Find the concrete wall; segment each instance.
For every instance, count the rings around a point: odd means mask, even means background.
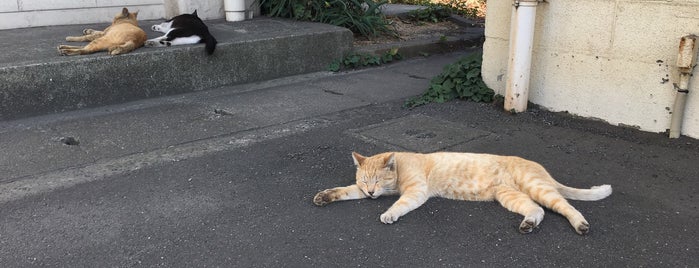
[[[116,13],[120,12],[122,7],[127,7],[131,11],[139,11],[138,19],[147,20],[170,18],[183,13],[190,13],[196,9],[199,17],[206,20],[224,18],[224,11],[223,0],[0,0],[0,30],[42,26],[82,24],[110,22]],[[252,9],[257,15],[259,8],[252,8],[255,0],[246,0],[246,5]]]
[[[82,24],[104,22],[111,22],[115,14],[121,11],[121,7],[127,7],[131,11],[139,10],[138,18],[142,20],[164,18],[164,9],[163,0],[0,0],[0,29],[6,29],[56,25]]]
[[[680,37],[689,34],[699,34],[699,0],[662,1],[658,0],[571,0],[565,1],[553,0],[538,4],[537,13],[529,100],[553,111],[567,111],[573,114],[605,120],[611,124],[631,126],[647,131],[663,132],[670,127],[670,117],[676,92],[672,86],[679,81],[676,65]],[[486,20],[483,69],[482,74],[486,84],[504,96],[507,70],[510,21],[512,12],[512,1],[489,1]],[[691,81],[682,134],[699,139],[699,67]]]

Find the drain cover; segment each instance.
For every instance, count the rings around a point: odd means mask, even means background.
[[[392,150],[403,150],[426,153],[440,151],[456,145],[464,143],[483,137],[488,136],[490,132],[485,131],[465,126],[455,123],[422,115],[411,115],[382,123],[368,126],[363,128],[351,130],[350,133],[357,137],[373,143],[382,143]]]

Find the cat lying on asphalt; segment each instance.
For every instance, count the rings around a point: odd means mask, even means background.
[[[88,29],[83,29],[83,36],[70,36],[66,37],[66,41],[77,42],[91,41],[89,44],[83,47],[78,46],[60,45],[57,49],[61,55],[78,55],[89,54],[101,51],[108,51],[110,55],[116,55],[130,52],[138,48],[143,46],[147,38],[146,33],[138,26],[137,17],[138,12],[130,13],[127,8],[123,8],[121,13],[116,14],[111,25],[103,31]]]
[[[353,151],[352,155],[357,168],[355,184],[344,187],[338,187],[321,191],[315,195],[313,202],[320,207],[335,201],[368,198],[375,199],[382,195],[400,195],[399,199],[380,217],[381,222],[391,224],[407,213],[419,207],[431,197],[436,196],[453,199],[483,201],[496,200],[507,209],[525,216],[518,229],[522,233],[529,233],[543,221],[544,211],[540,204],[566,217],[577,233],[583,235],[589,232],[590,225],[579,211],[569,204],[565,198],[590,201],[603,199],[613,193],[610,185],[595,186],[589,189],[580,189],[568,187],[555,181],[543,167],[537,163],[519,157],[484,154],[442,152],[429,154],[394,152],[382,153],[367,158]]]
[[[154,31],[165,33],[165,35],[153,39],[147,40],[145,45],[158,47],[176,45],[190,44],[205,43],[205,50],[209,55],[213,54],[217,44],[217,40],[211,35],[207,27],[204,23],[197,15],[196,9],[192,14],[182,14],[174,17],[160,24],[154,25],[150,28]]]

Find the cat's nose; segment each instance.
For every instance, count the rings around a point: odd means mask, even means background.
[[[374,191],[370,191],[368,192],[369,196],[373,196],[374,195]]]

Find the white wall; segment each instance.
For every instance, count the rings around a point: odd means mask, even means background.
[[[114,15],[121,11],[121,7],[127,7],[131,11],[139,11],[138,18],[142,20],[153,19],[159,19],[164,17],[164,8],[162,0],[0,0],[0,29],[6,29],[56,25],[81,24],[92,23],[111,22]]]
[[[0,0],[0,30],[7,29],[43,26],[76,24],[99,23],[111,22],[114,15],[121,11],[121,7],[126,7],[131,11],[139,11],[138,20],[168,19],[182,13],[191,13],[196,9],[199,17],[205,20],[224,18],[224,11],[223,0]],[[259,13],[259,8],[254,4],[256,0],[246,0],[246,6],[250,7],[255,13]]]
[[[678,82],[676,63],[680,37],[689,34],[699,34],[699,1],[693,0],[664,1],[650,0],[551,0],[538,4],[537,13],[529,100],[553,111],[567,111],[573,114],[605,120],[611,124],[631,126],[647,131],[663,132],[670,127],[670,116],[676,92],[672,84]],[[507,69],[510,20],[512,9],[512,1],[489,1],[486,19],[486,40],[484,47],[483,77],[485,82],[499,94],[504,95]],[[682,134],[699,139],[699,67],[691,80]]]

